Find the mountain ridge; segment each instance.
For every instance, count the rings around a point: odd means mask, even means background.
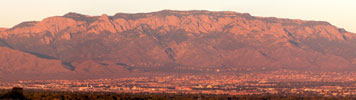
[[[62,62],[62,66],[76,75],[96,75],[104,77],[121,73],[130,73],[134,74],[143,72],[148,73],[169,73],[173,70],[183,69],[185,71],[200,71],[203,69],[242,69],[255,68],[305,70],[322,70],[329,71],[346,70],[351,71],[355,70],[356,62],[356,40],[356,35],[343,29],[323,21],[306,21],[295,19],[283,19],[271,17],[256,17],[246,13],[239,13],[228,11],[202,11],[198,10],[188,11],[182,11],[164,10],[159,12],[128,14],[130,13],[118,13],[112,16],[104,14],[100,16],[90,16],[72,12],[66,14],[62,16],[49,17],[39,21],[24,22],[6,30],[0,31],[1,46],[29,53],[43,59],[51,58]]]

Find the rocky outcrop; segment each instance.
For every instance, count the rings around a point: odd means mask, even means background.
[[[121,13],[110,16],[104,14],[100,16],[89,16],[76,13],[69,13],[63,16],[50,17],[38,22],[25,22],[6,30],[0,31],[0,38],[5,46],[21,51],[30,52],[37,55],[41,55],[50,58],[63,62],[67,66],[61,66],[77,73],[97,74],[133,72],[137,72],[141,71],[150,72],[164,71],[167,69],[174,69],[178,68],[183,69],[220,68],[280,68],[304,70],[354,70],[356,55],[356,35],[339,28],[327,22],[317,21],[305,21],[301,20],[257,17],[242,13],[230,12],[190,11],[176,11],[167,10],[158,12],[133,14]]]

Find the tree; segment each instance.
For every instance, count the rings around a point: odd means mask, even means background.
[[[7,93],[0,97],[0,99],[8,99],[23,100],[27,100],[27,99],[23,94],[23,88],[15,87],[14,87],[11,91]]]

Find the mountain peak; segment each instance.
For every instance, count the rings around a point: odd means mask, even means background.
[[[10,29],[20,28],[33,26],[39,22],[37,21],[26,21],[28,22],[23,22],[21,23],[16,25],[12,28]]]
[[[62,16],[65,17],[86,17],[88,15],[84,15],[79,13],[74,12],[70,12]]]
[[[324,21],[306,21],[304,24],[304,25],[309,26],[322,25],[332,25],[328,22]]]
[[[248,13],[239,13],[232,11],[216,11],[200,10],[190,10],[186,11],[174,10],[161,10],[163,11],[153,12],[151,13],[153,14],[174,15],[205,15],[222,16],[236,16],[249,17],[253,17]]]
[[[71,18],[78,21],[84,21],[90,23],[95,21],[96,19],[97,21],[97,17],[93,16],[84,15],[79,13],[74,12],[70,12],[64,15],[63,16],[63,17],[70,18]]]
[[[109,16],[106,14],[102,14],[99,18],[99,20],[102,20],[109,21]]]

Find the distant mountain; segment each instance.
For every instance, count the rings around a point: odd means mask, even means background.
[[[9,29],[0,30],[1,50],[14,54],[9,54],[0,58],[0,73],[17,72],[23,72],[45,74],[48,72],[55,73],[72,73],[67,76],[75,75],[92,77],[97,76],[106,77],[116,75],[134,75],[138,73],[167,73],[188,71],[202,71],[201,69],[217,68],[244,69],[248,68],[257,69],[261,68],[266,69],[282,69],[301,70],[330,71],[356,71],[356,35],[334,26],[327,22],[317,21],[308,21],[267,17],[256,17],[245,13],[227,12],[223,11],[219,12],[203,11],[177,11],[165,10],[159,12],[131,14],[123,13],[119,13],[112,16],[105,15],[97,16],[89,16],[76,13],[69,13],[63,16],[50,17],[38,22],[34,21],[21,23]],[[22,60],[11,60],[13,59],[24,59]]]

